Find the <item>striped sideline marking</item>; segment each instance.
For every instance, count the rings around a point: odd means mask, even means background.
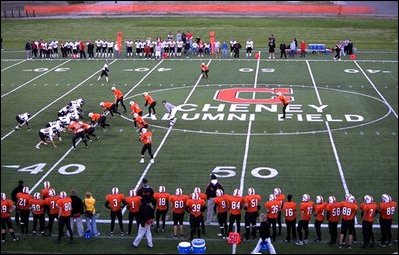
[[[345,193],[346,194],[350,194],[345,178],[341,163],[338,154],[335,144],[332,134],[332,132],[327,121],[325,121],[325,124],[327,128],[330,141],[333,151],[335,157],[341,180]],[[308,69],[315,91],[319,104],[319,105],[323,105],[323,104],[320,97],[317,86],[308,61],[306,61],[306,62]],[[355,217],[355,222],[357,225],[357,217]]]
[[[26,59],[22,61],[14,64],[3,69],[0,71],[2,72],[8,69],[20,64],[26,61]]]
[[[384,97],[379,91],[371,80],[367,75],[359,64],[355,61],[354,62],[366,78],[372,86],[374,89],[383,100],[389,108],[391,112],[395,115],[396,118],[398,118],[398,115],[387,101]]]
[[[40,113],[58,101],[73,91],[79,87],[94,76],[102,70],[98,70],[86,79],[80,83],[76,86],[72,88],[72,89],[65,93],[63,95],[56,99],[51,103],[46,106],[33,115],[27,120],[29,121],[39,114]],[[2,141],[14,132],[16,131],[14,129],[1,138],[1,142]],[[109,64],[110,65],[116,61],[117,61],[116,59]]]
[[[169,126],[168,130],[157,149],[154,154],[154,159],[156,158],[159,152],[163,146],[166,140],[173,128],[173,126]],[[141,183],[144,178],[149,170],[152,164],[153,163],[149,162],[146,167],[139,179],[134,189],[137,190]],[[184,104],[186,104],[189,100],[194,91],[198,85],[202,77],[202,75],[201,73],[197,81],[190,92],[186,99],[185,98]],[[127,207],[123,208],[122,214],[126,213]],[[212,60],[209,60],[207,64],[209,66]],[[163,61],[162,59],[161,63]],[[156,67],[159,65],[155,66]],[[131,92],[130,90],[129,93]]]
[[[1,99],[2,98],[8,95],[22,87],[39,78],[50,72],[67,63],[71,61],[72,60],[69,60],[65,62],[45,72],[37,76],[21,85],[10,91],[2,95],[1,94]]]

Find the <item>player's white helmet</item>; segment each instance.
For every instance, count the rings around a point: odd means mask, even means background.
[[[233,193],[233,196],[241,196],[241,192],[240,189],[235,189]]]
[[[165,186],[159,186],[159,192],[162,193],[166,192],[166,190]]]
[[[67,195],[65,191],[61,191],[60,194],[60,198],[66,198],[67,196]]]
[[[119,193],[119,189],[117,187],[113,187],[112,190],[112,194],[114,195]]]
[[[200,64],[203,66],[206,64],[204,62]]]
[[[44,188],[50,188],[50,182],[49,181],[45,181],[44,184]]]
[[[133,116],[133,118],[137,118],[139,115],[136,113],[134,113]]]
[[[195,193],[192,193],[192,199],[194,200],[198,200],[199,198],[199,194],[197,192],[193,192]]]
[[[270,194],[269,197],[269,201],[273,201],[276,200],[276,196],[274,194]]]
[[[111,90],[115,90],[117,88],[113,87],[112,86]]]
[[[310,195],[306,194],[303,194],[302,197],[302,202],[308,202],[310,199]]]
[[[335,196],[329,196],[328,200],[330,204],[337,202],[336,201],[336,200]]]
[[[355,197],[352,195],[348,197],[347,202],[351,203],[355,203]]]
[[[179,196],[183,194],[183,192],[181,188],[176,188],[175,192],[176,193],[174,194]]]
[[[385,203],[391,202],[392,199],[391,198],[388,194],[383,194],[381,197],[381,201]]]
[[[100,106],[101,108],[104,104],[104,102],[100,102]]]
[[[1,198],[2,202],[4,200],[6,200],[6,193],[1,193]]]
[[[201,193],[201,191],[200,187],[195,187],[194,190],[194,192],[199,193]]]
[[[255,189],[251,187],[252,188],[248,188],[248,195],[255,195]]]
[[[319,195],[317,196],[316,197],[316,203],[318,204],[322,203],[324,199],[323,196]]]
[[[147,131],[147,129],[146,128],[142,128],[141,131],[141,133],[146,133]]]
[[[216,196],[219,197],[223,195],[223,190],[221,189],[217,189],[216,192]]]
[[[56,191],[55,190],[51,188],[50,190],[49,188],[49,196],[52,197],[56,195]]]
[[[92,112],[91,112],[87,115],[91,118],[93,114]]]
[[[131,101],[130,100],[129,105],[132,105],[136,102],[132,101]]]
[[[24,186],[22,192],[26,194],[30,193],[29,192],[29,187],[25,186],[25,188]]]
[[[137,196],[137,193],[135,189],[132,189],[132,191],[131,189],[129,193],[131,197],[133,196]]]
[[[373,202],[373,200],[372,196],[368,195],[365,195],[364,198],[364,203],[369,204]]]
[[[143,95],[146,96],[148,95],[148,92],[144,92]]]
[[[35,192],[33,197],[36,199],[41,199],[41,194],[39,192]]]
[[[281,189],[277,187],[275,189],[274,187],[273,194],[277,196],[281,194]]]

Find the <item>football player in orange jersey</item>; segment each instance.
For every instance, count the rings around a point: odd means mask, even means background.
[[[145,100],[145,105],[143,106],[149,106],[148,109],[148,116],[151,117],[151,110],[152,110],[154,115],[156,114],[155,107],[157,102],[153,99],[153,98],[148,92],[144,92],[143,95],[143,96]]]
[[[288,107],[288,102],[284,95],[283,96],[281,92],[279,92],[277,93],[278,97],[278,98],[281,102],[283,106],[282,110],[283,114],[283,117],[282,115],[281,119],[285,119],[286,111],[287,105]]]
[[[152,132],[148,131],[146,128],[142,128],[141,131],[141,135],[139,139],[139,141],[143,143],[143,146],[141,152],[141,158],[140,163],[144,163],[144,153],[148,150],[150,157],[151,158],[150,163],[155,163],[152,152]]]
[[[298,230],[298,241],[294,244],[302,246],[304,244],[308,244],[308,238],[309,232],[308,227],[313,211],[314,207],[314,203],[310,200],[310,196],[307,194],[303,194],[302,197],[302,201],[300,205],[300,217],[301,217],[298,223],[297,232]],[[304,238],[303,240],[303,235],[302,228],[304,231]]]
[[[118,107],[119,101],[124,109],[124,112],[126,112],[126,108],[124,104],[124,100],[123,102],[124,97],[123,92],[122,94],[121,90],[117,89],[116,87],[112,87],[111,89],[115,96],[115,98],[114,102],[116,110],[118,109]]]
[[[377,209],[377,205],[374,201],[373,197],[369,195],[365,195],[364,197],[364,201],[360,206],[362,218],[362,222],[363,242],[363,248],[367,248],[370,244],[370,240],[374,238],[373,231],[373,224],[374,218],[376,214]]]
[[[323,201],[325,200],[324,199],[321,195],[317,195],[319,196],[316,196],[316,203],[314,206],[314,211],[315,221],[314,225],[316,230],[317,238],[315,241],[316,242],[321,242],[321,224],[322,224],[324,220],[327,203]]]
[[[172,210],[173,220],[173,238],[177,240],[177,235],[178,225],[180,229],[180,237],[183,238],[183,223],[186,207],[186,201],[190,198],[186,195],[183,195],[183,192],[181,188],[176,188],[175,195],[170,196],[170,201]]]
[[[206,78],[206,79],[208,78],[209,68],[204,62],[203,64],[202,62],[201,67],[202,78]]]
[[[46,234],[45,233],[44,231],[45,225],[45,202],[42,198],[40,194],[40,192],[35,192],[33,198],[34,199],[30,199],[29,203],[33,217],[33,232],[32,232],[35,236],[37,227],[37,223],[39,220],[39,228],[42,235]]]
[[[248,188],[248,191],[247,196],[244,197],[244,207],[245,213],[244,217],[245,221],[245,239],[249,241],[250,231],[252,234],[252,236],[255,240],[256,236],[256,221],[259,215],[260,205],[261,201],[261,197],[260,195],[255,193],[255,189],[251,187],[252,188]],[[252,232],[251,230],[252,227]]]
[[[202,217],[202,213],[206,210],[206,202],[202,199],[200,197],[198,193],[192,193],[191,199],[186,200],[186,209],[190,214],[190,221],[189,219],[191,232],[190,233],[190,239],[188,240],[192,240],[194,237],[194,235],[197,231],[198,238],[201,238],[201,234],[200,223]]]
[[[20,213],[21,220],[20,225],[22,234],[28,234],[28,230],[29,218],[30,211],[29,202],[32,197],[29,193],[29,187],[25,186],[22,191],[22,192],[17,193],[16,198],[17,196],[17,207]]]
[[[110,236],[114,236],[113,235],[114,226],[116,218],[118,218],[119,228],[120,226],[120,233],[122,237],[123,235],[124,237],[122,208],[124,207],[125,203],[124,198],[124,194],[120,193],[119,194],[119,190],[116,186],[112,188],[112,192],[111,194],[107,194],[105,198],[106,201],[105,206],[109,209],[111,210],[110,216],[111,220]]]
[[[156,216],[156,222],[157,232],[159,232],[160,231],[159,226],[161,216],[162,218],[162,227],[161,232],[165,232],[166,215],[169,208],[169,199],[170,195],[166,190],[165,186],[159,186],[159,192],[154,193],[154,198],[155,198],[157,202],[156,207],[156,212],[155,210]]]
[[[16,237],[13,229],[11,218],[11,213],[15,208],[15,206],[12,200],[8,199],[7,198],[5,193],[1,193],[1,218],[2,238],[2,243],[6,242],[5,241],[5,237],[7,233],[7,227],[13,239],[13,241],[18,241],[19,239],[20,238]]]
[[[139,214],[141,201],[141,197],[137,195],[137,194],[136,190],[132,189],[131,191],[130,189],[129,196],[127,197],[125,197],[125,202],[129,211],[129,216],[128,235],[132,234],[131,233],[133,220],[136,219],[137,229],[138,231],[139,227]]]
[[[296,224],[297,206],[296,202],[292,201],[292,195],[288,193],[287,198],[287,202],[284,203],[282,209],[283,212],[285,217],[285,221],[287,228],[287,232],[286,239],[283,241],[287,243],[291,241],[291,232],[292,234],[292,240],[297,239]]]
[[[241,212],[243,205],[244,200],[241,194],[241,193],[240,189],[235,189],[232,195],[228,197],[228,202],[230,215],[229,220],[229,231],[227,232],[232,232],[234,223],[236,223],[237,234],[238,233],[240,233]]]
[[[216,196],[214,199],[214,208],[213,210],[217,213],[217,217],[219,225],[220,231],[221,232],[218,236],[224,239],[226,239],[228,234],[227,231],[228,231],[227,224],[228,203],[228,197],[227,193],[225,196],[223,189],[217,189],[216,192]]]
[[[276,195],[272,194],[270,194],[269,197],[269,201],[265,202],[264,204],[265,210],[266,208],[268,223],[269,221],[272,227],[272,240],[275,241],[276,239],[276,227],[278,215],[278,212],[281,211],[281,202],[276,199]]]
[[[381,201],[379,204],[379,206],[380,220],[379,220],[381,228],[381,242],[382,243],[377,246],[384,248],[386,244],[384,243],[387,241],[388,246],[391,246],[392,236],[391,232],[393,216],[396,212],[397,204],[395,201],[393,201],[391,196],[387,194],[383,194],[381,197]]]

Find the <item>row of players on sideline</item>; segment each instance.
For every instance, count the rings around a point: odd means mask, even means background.
[[[363,249],[374,244],[373,224],[376,214],[380,213],[381,239],[380,247],[391,246],[392,238],[391,229],[392,219],[398,205],[388,193],[381,196],[381,201],[378,205],[370,195],[365,195],[359,207],[354,196],[350,194],[346,195],[344,200],[339,202],[334,196],[329,196],[326,203],[322,195],[317,195],[314,203],[308,194],[303,194],[299,207],[291,195],[285,196],[279,188],[274,188],[273,194],[268,195],[268,199],[263,205],[268,221],[272,228],[271,240],[276,241],[277,229],[277,223],[279,227],[279,234],[281,234],[281,217],[284,217],[287,228],[287,235],[284,241],[289,242],[295,239],[298,233],[298,240],[295,244],[301,246],[308,243],[309,232],[308,225],[312,217],[315,217],[315,226],[317,238],[315,242],[321,242],[321,225],[327,218],[330,236],[330,244],[336,244],[338,239],[339,248],[344,247],[346,234],[349,234],[348,247],[350,249],[354,240],[355,230],[354,223],[358,208],[361,212],[363,239]],[[164,232],[166,215],[169,209],[172,209],[173,221],[173,238],[177,238],[178,230],[183,239],[183,223],[185,212],[190,213],[190,240],[197,234],[199,239],[205,231],[203,212],[211,210],[209,223],[213,217],[212,212],[216,213],[220,229],[219,237],[226,239],[229,232],[233,231],[233,224],[237,226],[236,232],[240,233],[240,226],[243,210],[245,223],[245,239],[249,241],[250,233],[255,240],[257,235],[256,230],[257,219],[261,210],[262,196],[256,193],[254,188],[248,188],[247,195],[242,196],[240,189],[235,189],[232,195],[226,194],[222,187],[216,190],[216,197],[212,198],[201,192],[200,187],[195,187],[192,194],[184,196],[182,188],[176,188],[174,196],[167,192],[165,186],[159,186],[158,193],[152,190],[148,194],[154,201],[156,228],[157,232]],[[29,193],[29,187],[22,187],[22,191],[16,194],[17,211],[21,216],[21,233],[28,233],[29,213],[33,213],[33,233],[36,233],[37,220],[40,225],[40,232],[45,236],[45,229],[49,229],[50,236],[54,219],[59,217],[60,236],[66,221],[72,224],[76,220],[79,237],[84,235],[82,220],[70,218],[73,206],[68,207],[60,206],[67,196],[65,191],[61,191],[59,196],[47,180],[41,192],[34,193],[33,198]],[[115,219],[118,218],[121,235],[124,235],[122,210],[126,205],[129,212],[129,227],[128,234],[131,234],[133,220],[135,219],[139,229],[140,201],[145,197],[135,190],[129,190],[129,196],[120,193],[118,187],[113,187],[111,193],[106,195],[106,207],[111,210],[111,225],[110,234],[113,235]],[[2,210],[2,241],[5,237],[7,224],[14,241],[18,240],[13,232],[10,215],[15,206],[13,201],[6,199],[5,193],[1,193],[1,202],[8,210]],[[45,228],[44,223],[45,211],[49,214],[49,225]],[[214,208],[207,208],[205,201],[213,199]],[[339,237],[337,227],[341,219],[341,229]],[[72,230],[68,229],[70,235],[72,239]]]

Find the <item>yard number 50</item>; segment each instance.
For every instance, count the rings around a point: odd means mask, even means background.
[[[278,171],[276,169],[268,167],[258,167],[251,170],[251,174],[255,177],[264,179],[268,179],[276,177],[278,175]],[[232,166],[216,166],[212,171],[217,177],[226,178],[230,177],[234,177],[236,174],[236,170],[235,172],[236,167]]]

